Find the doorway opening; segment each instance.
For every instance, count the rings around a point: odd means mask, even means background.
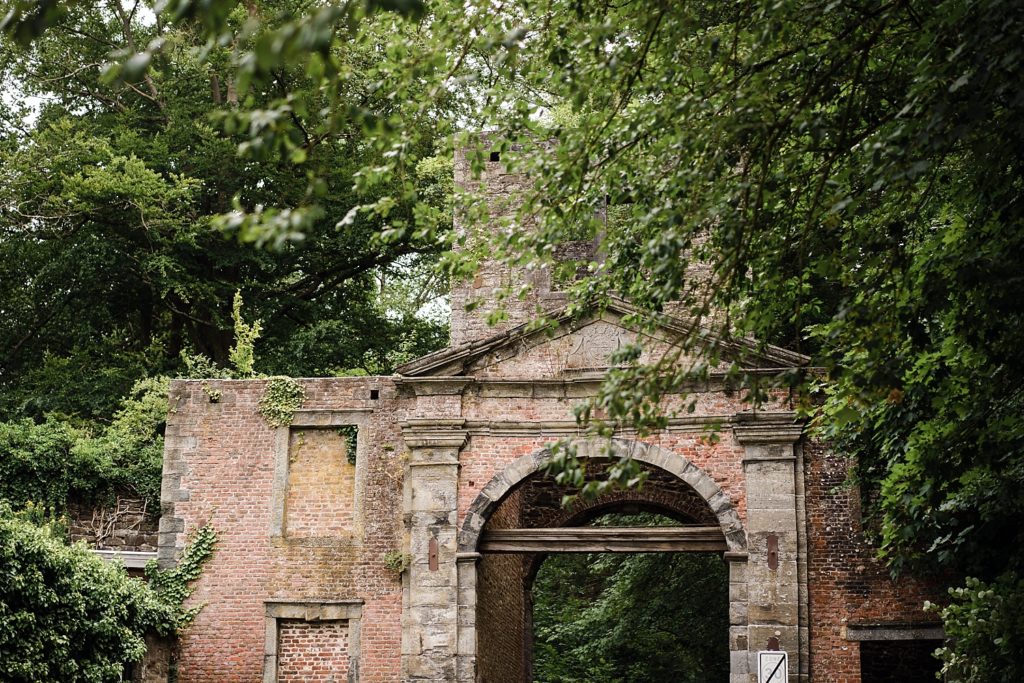
[[[532,680],[541,683],[567,683],[574,680],[595,683],[725,683],[729,678],[728,612],[728,568],[719,554],[703,552],[657,553],[554,553],[541,558],[531,586],[532,620]],[[612,513],[590,522],[595,526],[633,527],[676,526],[678,521],[652,513],[628,514]]]
[[[488,683],[538,682],[551,683],[625,683],[630,682],[723,683],[729,679],[729,568],[722,555],[728,548],[719,519],[703,497],[673,473],[644,463],[647,479],[641,489],[609,492],[598,499],[563,508],[562,497],[569,492],[539,472],[524,478],[492,507],[481,530],[475,588],[478,680]]]

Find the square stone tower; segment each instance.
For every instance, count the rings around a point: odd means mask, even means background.
[[[456,215],[457,250],[478,251],[479,267],[471,279],[453,281],[451,291],[451,346],[456,347],[503,332],[532,321],[541,313],[558,310],[567,303],[567,295],[559,286],[549,267],[532,269],[508,265],[489,255],[487,245],[494,236],[484,232],[502,230],[529,231],[534,227],[529,221],[517,222],[502,227],[503,219],[512,219],[521,205],[520,197],[530,181],[522,175],[509,172],[498,151],[488,151],[490,137],[480,136],[478,145],[458,149],[455,153],[454,171],[456,187],[477,195],[487,206],[490,223],[470,226],[464,215]],[[592,240],[569,241],[556,246],[554,255],[556,264],[577,263],[585,270],[585,264],[598,258],[599,237]],[[474,173],[474,156],[482,151],[483,167],[479,175]],[[491,316],[501,319],[489,323]]]

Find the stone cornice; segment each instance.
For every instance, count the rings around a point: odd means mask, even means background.
[[[567,369],[557,376],[541,377],[494,376],[480,375],[476,376],[464,375],[413,377],[395,377],[393,381],[400,392],[407,396],[432,396],[474,393],[485,398],[579,398],[594,395],[607,377],[608,368]],[[726,371],[712,371],[706,380],[687,382],[680,386],[677,395],[726,391],[730,388],[731,376]],[[743,371],[749,374],[772,376],[787,369],[772,367],[768,368],[753,368]]]
[[[461,449],[468,439],[469,433],[464,427],[465,419],[410,419],[400,423],[405,443],[410,449],[423,448],[448,448]]]
[[[733,432],[737,441],[743,445],[788,444],[792,444],[798,441],[803,433],[803,423],[797,421],[795,412],[769,412],[767,413],[737,413],[732,420]]]
[[[465,428],[472,436],[500,435],[505,436],[542,436],[563,437],[572,436],[587,437],[591,435],[574,420],[552,420],[540,421],[518,420],[476,420],[466,419]],[[669,433],[684,432],[701,432],[718,427],[726,430],[732,421],[732,415],[710,415],[708,416],[690,416],[670,418],[664,431]],[[628,428],[621,428],[614,433],[618,437],[631,436],[635,434],[635,430]]]

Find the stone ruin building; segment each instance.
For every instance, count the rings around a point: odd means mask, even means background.
[[[289,426],[271,428],[258,411],[266,380],[174,381],[166,437],[158,555],[163,566],[172,565],[195,528],[210,522],[219,534],[218,548],[197,583],[192,603],[206,605],[178,643],[177,676],[182,683],[241,683],[442,681],[508,683],[530,680],[530,561],[548,554],[597,547],[612,551],[715,551],[728,566],[730,683],[758,682],[759,651],[787,652],[789,681],[845,682],[935,680],[928,654],[943,638],[935,618],[920,609],[929,587],[906,579],[893,581],[861,538],[858,493],[845,484],[849,462],[808,436],[782,398],[754,413],[715,376],[696,391],[697,411],[671,420],[663,432],[642,441],[625,429],[611,441],[585,440],[578,447],[583,458],[627,451],[651,474],[647,485],[565,510],[559,504],[561,492],[543,473],[551,442],[579,434],[572,406],[594,392],[607,369],[609,353],[637,336],[620,322],[630,309],[624,301],[586,319],[559,318],[556,331],[531,331],[527,324],[537,308],[557,311],[566,298],[536,276],[528,298],[511,303],[508,320],[495,328],[484,324],[485,310],[464,311],[464,305],[518,274],[490,263],[472,280],[453,287],[451,346],[404,365],[392,376],[302,379],[305,399]],[[687,524],[661,531],[585,527],[599,513],[637,508],[658,511]],[[780,348],[761,353],[740,343],[731,352],[749,369],[805,366],[809,359]],[[482,181],[495,199],[514,191],[516,182],[492,159]],[[687,324],[680,319],[643,341],[651,353],[675,340]],[[467,160],[456,156],[456,181],[468,178]],[[710,424],[721,424],[718,442],[705,438]]]

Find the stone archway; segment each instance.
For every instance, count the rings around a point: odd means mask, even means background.
[[[610,441],[590,439],[577,443],[577,453],[580,458],[614,458],[628,453],[638,462],[669,474],[694,493],[693,497],[705,507],[700,517],[705,523],[717,521],[729,570],[729,608],[731,625],[738,626],[739,616],[746,613],[746,586],[744,580],[746,557],[746,532],[730,498],[709,475],[679,454],[659,446],[619,439]],[[478,609],[478,562],[486,525],[502,504],[522,485],[540,472],[548,464],[551,454],[549,450],[543,449],[515,461],[490,480],[470,506],[458,535],[459,633],[459,680],[469,682],[477,677],[477,642],[482,633],[477,627]],[[745,641],[729,637],[730,647],[741,646],[745,651]]]
[[[660,446],[622,439],[603,440],[591,438],[576,442],[577,454],[580,459],[618,457],[627,453],[636,461],[654,466],[672,474],[691,487],[701,496],[718,520],[730,552],[746,552],[746,533],[729,497],[708,474],[679,454]],[[550,449],[541,449],[536,452],[519,458],[491,479],[484,487],[470,506],[460,528],[458,539],[458,553],[475,553],[485,524],[490,516],[508,493],[528,477],[540,471],[550,462],[551,454]]]

